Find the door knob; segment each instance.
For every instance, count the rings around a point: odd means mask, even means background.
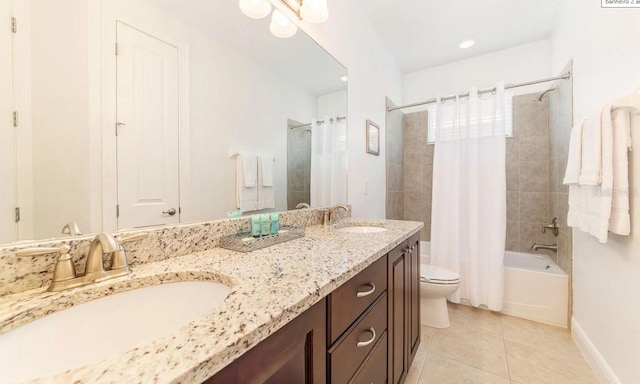
[[[163,213],[161,214],[167,214],[171,216],[175,215],[177,212],[178,211],[174,208],[170,208],[169,210],[161,212]]]

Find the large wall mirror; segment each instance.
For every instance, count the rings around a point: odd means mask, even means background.
[[[0,7],[0,183],[0,243],[59,237],[65,224],[76,223],[84,234],[137,227],[190,223],[222,218],[238,207],[237,153],[271,159],[273,211],[287,210],[302,202],[317,206],[346,202],[346,137],[347,69],[302,31],[287,39],[276,38],[269,31],[269,18],[254,20],[240,13],[237,0],[2,0]],[[10,18],[15,17],[15,33],[11,32]]]

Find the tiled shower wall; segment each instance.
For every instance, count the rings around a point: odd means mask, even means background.
[[[287,210],[293,210],[300,203],[310,203],[310,178],[311,156],[311,132],[309,127],[304,127],[289,129],[288,127],[300,125],[298,121],[288,120],[287,135]]]
[[[432,190],[434,145],[427,145],[427,133],[428,115],[427,111],[405,114],[403,120],[404,130],[404,186],[405,190],[404,209],[404,220],[421,221],[425,224],[419,236],[422,241],[430,241],[431,223],[431,208]]]
[[[550,244],[556,243],[556,239],[542,233],[542,226],[549,223],[556,213],[561,217],[552,201],[558,201],[566,222],[566,208],[560,200],[567,197],[561,194],[554,196],[550,193],[551,179],[551,165],[557,163],[550,161],[551,149],[558,150],[550,140],[549,123],[556,117],[550,117],[548,95],[544,97],[541,104],[531,100],[540,94],[534,93],[514,97],[513,106],[514,137],[507,138],[507,167],[506,171],[507,183],[507,230],[506,249],[511,251],[532,252],[530,248],[533,243]],[[424,222],[425,226],[421,233],[421,240],[430,241],[433,162],[434,145],[427,145],[427,133],[428,115],[426,111],[405,114],[403,119],[404,151],[403,161],[404,177],[404,219]],[[399,211],[390,208],[394,203],[388,190],[387,197],[387,217],[391,218],[388,213]],[[557,107],[570,117],[570,107],[562,105]],[[396,112],[389,114],[387,124],[397,119]],[[564,239],[558,239],[561,249],[567,239],[566,235]],[[557,254],[548,251],[543,251],[555,259]],[[387,166],[389,180],[390,165]],[[394,134],[389,129],[387,135]]]
[[[531,247],[533,243],[552,244],[547,242],[547,235],[542,233],[542,226],[551,222],[552,217],[549,212],[549,121],[548,96],[543,97],[541,104],[532,100],[537,97],[540,93],[533,93],[513,97],[513,126],[514,136],[506,139],[507,216],[506,250],[522,252],[532,252]],[[550,251],[540,251],[546,253],[555,258],[555,254]]]
[[[558,248],[557,263],[571,278],[572,274],[572,229],[567,227],[566,221],[568,209],[568,186],[562,184],[567,162],[570,133],[572,125],[572,85],[571,80],[562,80],[553,84],[557,91],[549,94],[549,146],[550,152],[549,175],[549,203],[550,217],[558,217],[560,229],[558,238],[549,237],[549,241],[557,241]],[[565,73],[572,70],[570,62],[561,73]]]
[[[399,110],[387,114],[386,127],[386,219],[404,220],[404,193],[403,140],[403,112]],[[387,98],[386,107],[396,106]]]

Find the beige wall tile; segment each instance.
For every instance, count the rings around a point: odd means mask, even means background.
[[[542,227],[545,223],[530,223],[520,222],[520,252],[526,252],[533,253],[531,247],[533,243],[546,244],[547,236],[541,232]]]
[[[505,249],[509,251],[513,251],[520,252],[520,222],[513,222],[507,221],[506,236],[506,240]]]
[[[519,192],[510,191],[506,193],[507,199],[507,221],[516,222],[520,220],[520,196]]]
[[[548,161],[549,157],[548,144],[548,137],[544,133],[540,133],[539,136],[532,136],[520,137],[519,139],[520,161]]]
[[[549,192],[549,186],[548,159],[541,161],[520,161],[519,187],[521,192]]]
[[[519,162],[506,162],[506,187],[507,191],[519,191],[519,170],[520,172]]]
[[[545,223],[550,221],[548,207],[548,202],[549,194],[546,192],[524,192],[520,191],[520,218],[521,222],[534,223]]]

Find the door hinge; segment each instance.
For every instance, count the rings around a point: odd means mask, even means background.
[[[120,204],[116,205],[116,216],[118,219],[120,212],[119,205]]]
[[[13,127],[18,127],[19,125],[19,113],[16,111],[14,111],[13,114]]]
[[[178,213],[181,214],[181,207],[178,208]]]
[[[17,33],[17,19],[14,17],[12,17],[11,20],[11,29],[12,33]]]
[[[20,207],[16,207],[15,210],[15,221],[16,223],[20,222],[21,217],[20,214]]]
[[[117,42],[115,44],[115,54],[116,56],[119,55],[119,46]]]

